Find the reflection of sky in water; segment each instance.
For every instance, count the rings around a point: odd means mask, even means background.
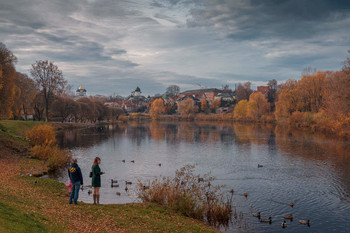
[[[283,215],[292,214],[296,217],[293,222],[287,222],[288,226],[284,231],[289,232],[346,232],[350,227],[350,182],[348,178],[350,174],[350,145],[344,143],[319,137],[314,137],[302,132],[285,131],[271,127],[223,124],[165,123],[151,123],[140,125],[134,124],[126,126],[111,126],[81,130],[66,131],[59,136],[58,140],[63,146],[71,149],[82,169],[86,185],[90,184],[91,180],[88,176],[94,157],[98,155],[102,158],[101,169],[107,173],[102,177],[101,203],[124,203],[138,201],[132,189],[139,178],[143,180],[158,176],[172,176],[176,170],[187,164],[197,164],[196,171],[201,174],[209,172],[217,178],[217,183],[227,185],[227,190],[233,188],[235,192],[235,205],[248,218],[250,231],[263,232],[272,232],[279,231]],[[260,211],[264,217],[273,216],[273,225],[261,224],[249,214],[251,205],[255,211]],[[86,202],[92,202],[92,198],[85,189],[81,193],[80,200]],[[312,223],[310,228],[298,223],[298,219],[310,219]],[[120,188],[110,188],[110,178],[119,180]],[[127,193],[124,189],[126,180],[133,182]],[[63,182],[67,182],[67,175],[64,171],[58,179]],[[246,200],[241,194],[245,192],[249,193]],[[289,206],[290,202],[296,203],[294,209]],[[115,196],[116,191],[121,192],[121,196]],[[262,164],[263,168],[258,168],[257,164]]]

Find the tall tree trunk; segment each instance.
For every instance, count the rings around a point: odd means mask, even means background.
[[[49,120],[49,97],[47,97],[49,96],[45,97],[45,103],[46,117],[45,121],[48,122]]]
[[[25,106],[23,103],[23,111],[26,122],[27,120],[27,111]]]

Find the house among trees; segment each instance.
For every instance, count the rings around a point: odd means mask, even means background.
[[[210,103],[215,100],[215,96],[223,91],[215,88],[208,88],[206,89],[190,90],[183,92],[179,94],[179,99],[181,99],[186,96],[191,96],[196,98],[200,100],[204,97],[209,103]]]
[[[86,93],[87,93],[86,89],[83,88],[81,84],[80,86],[76,91],[76,96],[81,97],[86,97]]]
[[[135,90],[136,91],[131,92],[131,95],[127,97],[122,106],[124,110],[128,112],[128,113],[137,112],[144,112],[146,109],[146,102],[147,98],[142,95],[141,89],[137,86]]]

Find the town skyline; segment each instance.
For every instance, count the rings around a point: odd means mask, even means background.
[[[49,1],[37,0],[26,2],[0,0],[1,9],[0,26],[0,41],[17,56],[16,70],[28,75],[32,64],[39,60],[49,60],[54,62],[62,71],[65,78],[72,86],[73,91],[81,85],[92,95],[105,95],[118,94],[125,97],[137,86],[141,87],[146,96],[161,93],[170,85],[178,85],[182,91],[208,87],[219,88],[226,84],[232,88],[239,83],[251,82],[253,87],[264,85],[270,80],[274,79],[281,83],[289,79],[299,79],[304,68],[311,67],[318,70],[340,70],[348,54],[350,39],[350,33],[347,29],[350,21],[350,3],[346,1],[337,1],[319,0],[316,5],[310,1],[265,1],[261,3],[253,1],[228,1],[224,0],[208,1],[186,0],[145,0],[141,1],[79,0]]]

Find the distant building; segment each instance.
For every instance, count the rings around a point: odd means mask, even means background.
[[[142,93],[139,87],[137,86],[135,90],[136,91],[131,92],[131,96],[136,97],[141,96]]]
[[[235,100],[235,93],[231,91],[231,92],[218,93],[215,97],[215,100],[219,100],[224,101],[231,103],[233,103]]]
[[[266,98],[268,94],[269,88],[268,86],[258,86],[257,89],[258,92],[262,93],[265,97]]]
[[[179,99],[181,99],[186,96],[191,96],[196,98],[200,100],[203,98],[204,98],[209,102],[210,102],[214,101],[215,97],[218,93],[222,92],[223,91],[215,88],[208,88],[206,89],[190,90],[183,92],[179,94]]]
[[[86,95],[86,91],[87,93],[86,89],[84,89],[80,84],[80,86],[76,91],[76,96],[81,97],[85,97]]]
[[[145,97],[141,95],[142,93],[139,87],[137,86],[135,90],[136,91],[131,92],[131,95],[127,97],[125,101],[123,102],[122,107],[124,109],[129,113],[136,112],[142,112],[146,110],[146,97]]]

